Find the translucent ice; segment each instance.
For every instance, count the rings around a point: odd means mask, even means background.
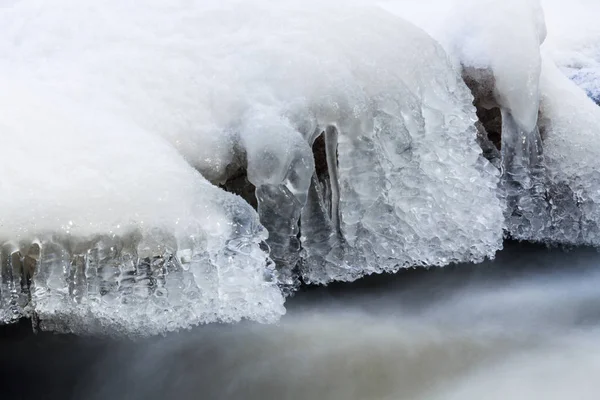
[[[250,319],[273,322],[283,311],[281,290],[296,285],[300,276],[307,282],[326,283],[404,267],[482,260],[500,249],[504,228],[516,239],[600,245],[597,148],[598,108],[554,67],[554,62],[593,97],[597,93],[598,47],[591,38],[598,29],[589,22],[582,37],[568,36],[572,27],[559,18],[558,1],[545,0],[549,25],[537,0],[391,0],[379,7],[372,1],[311,0],[191,1],[147,0],[142,7],[135,0],[77,1],[75,0],[0,2],[0,137],[4,149],[0,158],[0,308],[5,322],[27,314],[37,317],[42,328],[79,331],[114,330],[139,334],[162,332],[202,322]],[[215,186],[238,186],[257,212],[243,200]],[[576,0],[572,5],[589,11],[587,0]],[[393,14],[412,20],[419,28]]]
[[[0,211],[1,270],[0,300],[6,322],[29,314],[39,319],[42,327],[77,332],[118,332],[130,334],[150,334],[189,326],[204,322],[238,320],[242,317],[271,322],[283,313],[283,299],[273,279],[270,261],[259,245],[267,237],[255,213],[244,201],[213,186],[187,164],[168,143],[130,123],[96,109],[89,109],[32,82],[26,83],[0,81],[0,136],[6,147],[0,160]]]
[[[558,0],[544,0],[548,24],[538,0],[390,0],[380,6],[369,0],[200,1],[134,0],[81,1],[77,0],[0,2],[0,138],[4,147],[0,160],[0,303],[3,322],[31,314],[42,328],[82,332],[113,331],[147,335],[210,321],[275,320],[284,312],[282,293],[302,279],[314,283],[356,279],[366,274],[422,265],[443,265],[492,257],[502,244],[503,228],[518,239],[600,245],[597,146],[598,108],[554,67],[554,61],[593,97],[596,91],[598,63],[595,25],[589,22],[582,37],[570,36],[575,25],[561,20]],[[572,15],[592,10],[590,0],[575,0]],[[215,186],[236,187],[257,208]],[[542,67],[540,44],[547,54]],[[393,14],[412,20],[418,28]]]
[[[535,128],[539,98],[539,82],[540,60],[539,47],[546,37],[546,29],[543,11],[538,0],[426,0],[415,6],[411,0],[390,0],[383,3],[387,9],[414,22],[436,38],[460,65],[480,69],[490,69],[493,73],[497,100],[502,107],[509,110],[518,124],[526,131],[531,132]]]
[[[396,13],[406,15],[440,40],[463,69],[463,75],[474,93],[483,128],[497,129],[497,119],[501,121],[502,188],[507,201],[507,228],[510,235],[518,239],[558,243],[599,245],[597,199],[598,187],[596,145],[600,136],[597,107],[555,67],[554,62],[594,100],[598,101],[600,48],[597,43],[600,35],[596,16],[600,10],[598,2],[591,0],[578,0],[566,3],[559,0],[541,0],[542,12],[537,1],[515,2],[457,0],[443,4],[430,0],[456,18],[444,18],[442,13],[425,14],[423,7],[397,7],[407,2],[393,1],[386,7]],[[541,66],[540,43],[545,53],[543,72]],[[489,143],[482,140],[484,151]],[[491,150],[489,158],[497,157]],[[500,110],[494,118],[494,109]]]
[[[378,19],[376,27],[350,19],[329,21],[329,25],[337,35],[342,32],[352,47],[338,49],[338,74],[350,76],[346,88],[355,88],[351,105],[346,98],[337,101],[334,108],[325,102],[316,113],[317,134],[321,134],[327,168],[313,177],[308,201],[301,220],[302,239],[306,259],[301,270],[306,281],[323,283],[332,279],[353,280],[366,273],[396,270],[402,267],[421,265],[441,265],[460,260],[477,261],[492,255],[501,246],[502,206],[496,195],[498,172],[483,158],[475,141],[474,112],[471,95],[439,45],[421,31],[402,20]],[[393,47],[395,52],[386,52],[387,45]],[[352,65],[347,73],[343,65]],[[377,66],[376,75],[370,62]]]
[[[478,101],[478,107],[485,112],[495,109],[500,110],[501,126],[501,149],[502,189],[507,200],[506,218],[507,230],[514,238],[527,239],[547,222],[543,192],[544,173],[542,144],[537,125],[540,92],[539,83],[541,66],[540,45],[547,35],[543,12],[538,0],[510,0],[506,1],[488,0],[453,0],[447,1],[433,0],[425,1],[421,6],[411,7],[408,1],[392,0],[386,3],[386,8],[395,13],[406,16],[425,29],[442,43],[460,67]],[[432,8],[439,11],[430,15],[426,10]]]
[[[600,108],[591,100],[572,82],[563,75],[550,59],[545,59],[541,82],[542,94],[540,128],[544,137],[544,145],[548,182],[548,195],[550,202],[551,222],[546,231],[540,233],[541,237],[545,236],[553,242],[575,244],[600,245],[600,156],[597,144],[600,139]]]
[[[216,319],[229,318],[230,307],[249,317],[273,316],[281,311],[274,283],[263,280],[262,273],[271,267],[258,245],[266,237],[249,206],[209,185],[189,164],[214,184],[224,184],[234,171],[244,170],[256,191],[258,214],[269,232],[270,255],[279,264],[282,283],[293,285],[295,265],[303,258],[301,269],[306,281],[352,280],[364,274],[423,264],[439,265],[491,256],[502,245],[502,206],[496,195],[498,172],[483,158],[477,146],[471,95],[441,47],[424,32],[366,1],[184,1],[148,0],[142,7],[134,0],[82,1],[18,1],[0,9],[0,72],[12,80],[26,82],[35,96],[43,92],[49,98],[40,105],[12,104],[21,114],[3,134],[10,137],[24,131],[15,153],[1,159],[3,168],[15,169],[15,176],[1,183],[17,195],[2,198],[15,212],[3,213],[6,240],[25,238],[57,232],[85,238],[84,257],[63,242],[39,238],[43,263],[44,245],[67,250],[71,265],[88,265],[78,277],[93,287],[87,293],[96,298],[116,285],[102,283],[110,274],[98,259],[137,259],[135,267],[128,261],[117,261],[122,274],[139,276],[136,285],[155,281],[168,288],[172,255],[180,262],[193,259],[192,275],[198,286],[205,276],[220,300],[209,301],[206,310]],[[132,253],[146,240],[154,241],[154,227],[176,244],[141,258]],[[315,168],[311,145],[324,139],[325,167]],[[245,288],[246,301],[229,301],[228,282]],[[122,244],[94,246],[102,235],[115,235]],[[224,255],[233,246],[242,266],[231,267],[230,257]],[[61,275],[50,273],[38,277],[56,285]],[[176,281],[188,282],[189,275],[175,273]],[[141,243],[127,237],[140,229]],[[32,245],[18,245],[21,256]],[[19,95],[19,88],[7,92],[9,97]],[[29,168],[15,167],[30,159]],[[202,234],[215,240],[205,243]]]

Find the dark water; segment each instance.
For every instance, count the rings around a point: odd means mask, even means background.
[[[28,323],[0,328],[0,399],[36,398],[51,399],[371,399],[596,399],[600,399],[600,286],[600,254],[591,249],[560,250],[512,243],[494,261],[478,265],[459,265],[441,269],[404,271],[394,276],[376,276],[351,284],[339,284],[324,288],[306,288],[288,301],[288,315],[275,327],[250,324],[206,326],[187,332],[133,342],[48,334],[31,334]]]

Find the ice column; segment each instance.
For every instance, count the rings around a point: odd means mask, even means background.
[[[241,130],[241,140],[247,159],[248,180],[256,187],[256,196],[258,203],[258,212],[261,223],[269,233],[267,243],[270,248],[270,256],[277,265],[279,273],[279,281],[282,286],[291,288],[295,286],[297,277],[294,271],[300,259],[299,221],[302,209],[306,203],[311,179],[314,169],[314,162],[311,149],[301,134],[288,119],[269,109],[255,109],[250,113]]]
[[[510,111],[502,108],[502,149],[503,187],[506,195],[507,205],[506,217],[507,221],[507,228],[514,239],[527,240],[533,238],[546,229],[549,218],[546,198],[545,171],[542,143],[538,127],[536,125],[531,131],[527,131],[518,124]]]

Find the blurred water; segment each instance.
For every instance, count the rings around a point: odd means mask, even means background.
[[[264,326],[252,324],[206,326],[187,332],[133,342],[51,335],[28,335],[25,326],[2,329],[0,341],[0,398],[147,399],[419,399],[600,399],[600,307],[600,254],[590,249],[578,249],[568,252],[510,243],[495,262],[430,270],[408,270],[394,276],[377,276],[352,284],[306,289],[288,302],[288,314],[278,325]]]

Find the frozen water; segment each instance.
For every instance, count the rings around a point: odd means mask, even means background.
[[[204,322],[249,319],[271,322],[284,312],[282,293],[302,279],[312,283],[357,279],[364,275],[413,266],[484,260],[501,248],[504,227],[515,238],[566,243],[600,244],[597,223],[597,165],[594,147],[599,110],[575,85],[555,74],[554,61],[594,97],[598,56],[590,38],[595,28],[590,22],[583,38],[562,41],[555,11],[547,27],[538,0],[387,1],[380,7],[368,0],[186,1],[148,0],[143,7],[133,0],[83,1],[79,0],[0,2],[0,137],[5,147],[0,160],[0,297],[3,321],[34,314],[43,328],[80,331],[114,330],[139,334],[162,332]],[[255,193],[257,212],[242,199],[217,188],[241,170]],[[470,87],[480,110],[497,110],[501,124],[501,150],[497,149],[484,120],[478,121]],[[543,71],[540,46],[545,40],[546,57]],[[559,3],[549,0],[542,4],[552,10]],[[393,14],[412,20],[419,28]]]
[[[481,108],[488,109],[499,108],[502,116],[501,137],[501,147],[502,191],[506,197],[506,228],[513,237],[520,239],[531,239],[548,221],[544,196],[544,173],[542,144],[537,125],[540,93],[539,86],[541,66],[540,44],[545,40],[547,34],[543,13],[537,0],[482,1],[466,0],[455,0],[447,2],[430,0],[419,7],[409,7],[407,1],[388,1],[386,8],[395,13],[406,16],[424,28],[442,43],[463,71],[463,76],[468,80]],[[432,8],[441,10],[430,17],[426,10]]]
[[[298,218],[309,197],[315,167],[310,145],[321,132],[334,129],[339,138],[329,144],[330,194],[319,200],[330,204],[323,216],[331,220],[337,238],[325,241],[303,234],[305,279],[318,282],[354,279],[363,274],[422,264],[443,265],[453,261],[481,260],[501,247],[502,228],[501,205],[496,195],[497,173],[481,156],[475,140],[474,111],[468,91],[441,48],[422,31],[367,2],[310,2],[290,0],[277,4],[267,1],[237,2],[171,2],[152,0],[141,7],[134,1],[111,1],[103,3],[62,1],[53,4],[25,1],[2,10],[0,21],[6,33],[0,41],[3,70],[28,82],[33,81],[120,124],[125,121],[136,129],[154,135],[150,142],[165,138],[193,166],[215,184],[225,181],[231,169],[246,168],[249,182],[257,187],[258,213],[269,234],[270,255],[279,264],[282,283],[294,284],[292,271],[300,257]],[[198,181],[198,203],[209,197],[205,182],[195,175],[188,184],[172,182],[170,188],[184,186],[192,192],[191,182]],[[129,174],[142,176],[165,167],[138,165]],[[167,211],[182,209],[174,204],[183,200],[174,192],[165,200]],[[334,263],[336,272],[313,260],[312,252]],[[139,211],[135,202],[126,202],[134,211],[115,210],[112,214],[119,217]],[[102,219],[107,231],[115,222],[106,217]],[[134,184],[153,192],[142,179]],[[85,203],[73,198],[74,211]]]
[[[327,75],[349,77],[344,85],[352,90],[352,97],[336,99],[336,104],[321,104],[316,115],[317,135],[322,134],[327,164],[326,172],[313,176],[308,202],[302,213],[301,228],[305,259],[302,268],[304,280],[323,284],[331,280],[353,280],[367,273],[396,270],[402,267],[421,265],[442,265],[461,260],[481,261],[501,247],[502,225],[501,204],[496,195],[498,173],[481,155],[475,140],[474,113],[469,92],[439,46],[422,32],[399,20],[384,18],[373,19],[377,27],[365,23],[372,21],[345,17],[328,21],[332,34],[327,30],[322,33],[325,43],[335,43],[340,32],[352,47],[332,48],[329,53],[337,53],[338,65]],[[394,52],[385,51],[389,46]]]
[[[428,6],[408,7],[405,1],[392,1],[385,4],[387,9],[411,19],[439,40],[462,68],[465,77],[474,93],[481,111],[499,109],[501,113],[502,190],[507,199],[506,226],[511,236],[518,239],[568,244],[600,244],[597,232],[597,196],[598,180],[594,173],[598,168],[595,147],[600,131],[597,115],[599,111],[578,89],[556,70],[554,62],[594,100],[598,101],[600,48],[597,44],[600,34],[596,19],[598,2],[583,0],[566,3],[558,0],[543,0],[540,5],[537,1],[513,2],[457,0],[449,2],[430,0]],[[490,151],[484,127],[480,143],[493,162],[497,155]],[[540,47],[541,43],[546,55],[544,72],[542,76]],[[439,12],[427,13],[425,8],[433,6]],[[454,18],[445,18],[449,12]]]
[[[275,281],[269,278],[271,262],[259,246],[267,236],[254,210],[244,201],[213,186],[180,157],[176,150],[158,136],[150,134],[131,123],[76,104],[40,85],[19,82],[0,82],[0,136],[7,145],[1,159],[0,234],[2,264],[0,294],[5,321],[32,314],[41,320],[42,326],[81,332],[111,330],[134,334],[150,334],[206,322],[238,320],[243,317],[271,322],[283,313],[283,299]]]
[[[548,17],[548,41],[543,45],[545,57],[539,92],[541,97],[538,126],[532,133],[523,135],[522,144],[528,149],[521,158],[521,178],[514,181],[521,183],[514,192],[510,192],[510,179],[505,179],[509,204],[512,196],[516,205],[507,223],[511,234],[520,239],[569,244],[584,244],[599,245],[598,225],[598,200],[597,192],[600,185],[596,172],[599,166],[595,149],[597,140],[600,136],[599,109],[571,82],[555,68],[555,62],[562,66],[564,72],[585,89],[590,97],[595,98],[597,81],[593,74],[600,70],[593,58],[595,50],[594,38],[600,38],[600,31],[583,14],[590,15],[599,6],[583,0],[574,2],[565,10],[555,1],[543,1]],[[510,148],[503,147],[504,166],[508,166],[507,161],[519,160],[519,153]],[[511,129],[511,120],[503,118],[503,146],[514,136],[507,136]],[[507,169],[513,179],[515,169]],[[576,23],[578,29],[566,30],[566,25],[573,29]],[[560,8],[561,14],[560,19],[556,14]]]
[[[533,132],[537,120],[537,111],[539,104],[539,76],[541,63],[539,49],[547,34],[543,11],[538,0],[426,0],[417,5],[412,5],[412,0],[390,0],[383,3],[385,8],[417,24],[439,41],[459,66],[480,69],[490,69],[493,74],[496,100],[500,106],[510,111],[518,125],[528,132]]]
[[[314,169],[314,162],[310,147],[307,142],[289,120],[280,116],[271,109],[261,110],[254,108],[250,112],[244,124],[240,129],[242,145],[246,155],[248,179],[256,188],[255,194],[258,204],[258,211],[261,222],[269,232],[270,255],[277,264],[280,271],[280,282],[286,286],[293,287],[297,284],[293,270],[299,261],[300,253],[299,229],[298,224],[301,211],[306,201],[311,176]]]
[[[344,280],[355,279],[366,272],[377,272],[418,265],[442,265],[463,259],[477,261],[486,256],[493,257],[494,249],[501,247],[501,230],[503,225],[500,202],[495,195],[497,172],[476,150],[475,131],[468,114],[473,112],[467,104],[471,99],[462,83],[451,92],[446,89],[434,89],[436,96],[430,99],[431,108],[419,104],[421,100],[405,88],[394,88],[400,93],[397,98],[380,97],[374,105],[373,126],[350,135],[345,127],[326,129],[325,137],[328,154],[337,150],[331,142],[337,140],[338,165],[328,173],[331,186],[327,188],[315,178],[313,182],[316,188],[311,206],[303,212],[302,231],[308,257],[304,272],[305,280],[322,283],[334,278]],[[456,98],[438,99],[439,93],[453,93]],[[445,103],[449,108],[438,110],[433,107]],[[332,203],[326,208],[328,191]],[[450,79],[456,79],[456,75],[450,70]],[[320,239],[326,246],[315,244]],[[339,196],[339,209],[335,204]]]
[[[600,98],[600,31],[596,17],[600,11],[600,4],[594,1],[578,0],[566,4],[555,0],[543,0],[548,28],[548,39],[543,47],[544,63],[541,78],[541,102],[539,127],[544,139],[545,164],[547,169],[547,195],[549,202],[550,221],[544,231],[539,233],[537,238],[544,237],[553,242],[575,244],[600,245],[599,223],[600,215],[598,191],[600,187],[597,144],[600,137],[600,109],[574,85],[579,85],[591,99],[597,102]],[[572,82],[566,79],[565,75],[571,78]]]
[[[506,220],[507,230],[515,240],[530,240],[534,238],[544,239],[544,235],[539,235],[550,222],[546,202],[545,174],[543,148],[541,137],[537,126],[531,131],[525,131],[515,119],[510,111],[502,109],[502,137],[501,148],[503,176],[501,186],[507,201]]]
[[[600,108],[595,104],[572,82],[567,79],[549,59],[545,63],[541,81],[542,87],[542,95],[540,128],[544,134],[544,144],[552,218],[551,223],[545,233],[552,241],[562,243],[600,245],[600,156],[597,143],[600,138]]]

